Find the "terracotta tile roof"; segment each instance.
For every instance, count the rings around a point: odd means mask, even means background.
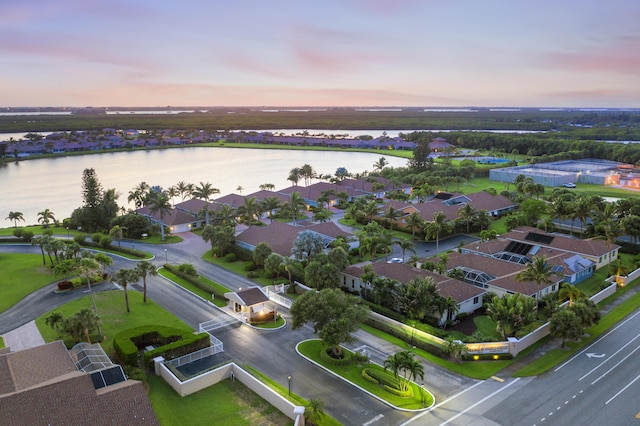
[[[224,204],[229,205],[236,208],[244,204],[245,197],[241,195],[232,193],[215,199],[213,201],[218,204]],[[246,198],[251,198],[250,196]]]
[[[160,425],[141,382],[130,380],[95,391],[92,380],[88,374],[77,371],[64,345],[59,341],[42,346],[0,356],[0,377],[6,380],[9,369],[15,386],[13,391],[6,392],[6,383],[1,382],[0,409],[3,425],[35,425],[46,424],[82,425],[89,424],[103,426],[116,424],[147,425]]]
[[[548,233],[540,229],[526,226],[517,228],[499,237],[505,239],[512,241],[516,241],[548,248],[587,255],[587,256],[598,257],[606,255],[611,251],[618,249],[620,246],[612,244],[607,248],[607,241],[600,239],[581,239],[553,233]],[[531,234],[541,235],[553,239],[548,243],[531,240]]]
[[[409,265],[396,263],[374,262],[371,265],[376,275],[390,278],[402,283],[407,283],[412,279],[418,277],[431,277],[435,281],[441,296],[446,297],[450,297],[459,303],[480,295],[486,293],[486,290],[461,281],[428,271],[412,267]],[[359,278],[365,270],[362,266],[352,265],[345,270],[345,273]]]
[[[184,211],[174,208],[165,213],[162,218],[160,212],[156,212],[156,213],[152,215],[148,207],[144,207],[137,210],[136,209],[136,213],[150,217],[152,217],[155,221],[163,223],[167,226],[172,226],[191,223],[194,223],[197,219],[192,215],[184,212]]]
[[[331,222],[319,224],[313,224],[306,226],[295,226],[280,222],[275,221],[265,226],[251,226],[236,236],[236,241],[241,242],[254,247],[263,242],[267,243],[273,251],[285,257],[290,257],[294,241],[297,237],[299,233],[305,230],[312,230],[322,235],[334,238],[340,235],[351,236],[351,234],[341,230],[338,226]]]
[[[495,277],[499,277],[517,273],[525,268],[525,265],[492,258],[474,254],[462,254],[454,252],[448,254],[447,268],[452,269],[458,267],[465,267],[477,270],[488,274]]]

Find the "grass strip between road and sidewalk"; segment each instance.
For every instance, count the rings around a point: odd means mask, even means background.
[[[251,366],[245,365],[243,368],[278,394],[292,403],[296,405],[305,407],[309,405],[309,402],[295,393],[289,393],[288,389],[283,386],[269,377],[265,375],[258,370]],[[338,426],[342,424],[337,420],[325,413],[317,423],[317,426]]]
[[[587,329],[586,333],[590,336],[578,342],[568,342],[564,343],[571,349],[553,349],[515,373],[514,376],[519,377],[535,376],[546,372],[572,356],[578,351],[592,343],[601,335],[615,326],[626,317],[634,311],[635,311],[640,303],[640,292],[635,294],[602,317],[598,324]]]
[[[213,294],[206,291],[184,279],[176,275],[164,268],[160,268],[158,272],[160,275],[170,280],[180,286],[202,298],[209,301],[211,300],[216,306],[223,307],[227,305],[227,301],[216,298],[212,300],[211,295]],[[230,292],[231,290],[205,277],[199,276],[197,279],[210,286],[217,288],[222,293]]]

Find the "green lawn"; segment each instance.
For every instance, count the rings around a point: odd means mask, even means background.
[[[208,292],[192,284],[188,281],[174,274],[166,269],[162,268],[157,272],[162,276],[167,278],[184,288],[201,297],[207,300],[211,300],[211,293]],[[232,291],[231,290],[203,276],[199,276],[198,279],[211,286],[215,287],[223,293]],[[212,301],[216,306],[223,307],[227,305],[227,301],[217,298]]]
[[[457,363],[450,360],[441,358],[426,351],[418,348],[413,348],[405,341],[390,335],[367,325],[361,324],[362,329],[395,345],[400,347],[405,350],[409,350],[413,352],[418,356],[441,367],[445,368],[457,374],[463,375],[471,378],[483,380],[487,379],[494,375],[504,368],[511,364],[514,360],[486,361],[464,361]]]
[[[385,369],[375,364],[366,364],[334,365],[326,362],[320,358],[320,352],[322,348],[322,342],[319,340],[309,340],[299,344],[297,347],[302,354],[336,374],[357,385],[393,405],[399,408],[411,410],[419,410],[432,405],[433,399],[429,394],[425,394],[425,405],[422,404],[422,391],[420,386],[414,383],[411,384],[414,392],[413,397],[407,398],[403,398],[389,392],[380,386],[369,381],[362,376],[362,369],[367,368],[381,370]],[[343,350],[353,355],[351,351],[344,349]]]
[[[539,375],[549,370],[559,364],[573,355],[578,351],[589,344],[618,323],[629,314],[636,310],[640,302],[640,293],[636,293],[607,314],[603,316],[598,324],[585,330],[589,337],[577,342],[568,342],[564,343],[571,349],[563,349],[559,348],[551,350],[522,369],[515,373],[515,376],[520,377]],[[633,283],[638,286],[638,279]],[[619,297],[618,293],[614,296]]]
[[[292,425],[293,421],[272,406],[237,380],[235,381],[225,380],[186,397],[181,397],[165,382],[160,377],[149,375],[148,379],[150,387],[149,398],[161,425],[179,425],[183,424],[196,425],[210,425],[214,424],[246,426],[255,425]]]
[[[143,295],[136,291],[128,291],[130,312],[126,313],[124,291],[115,290],[94,293],[98,314],[105,339],[102,343],[103,348],[111,357],[113,353],[113,338],[115,334],[123,330],[144,325],[153,325],[158,324],[185,330],[193,330],[188,325],[149,299],[143,304]],[[72,316],[81,309],[92,308],[92,298],[88,295],[70,302],[55,309],[66,317]],[[36,323],[45,341],[49,342],[59,339],[57,332],[44,323],[48,313],[36,319]],[[85,291],[81,289],[76,291]]]
[[[22,254],[0,253],[0,271],[2,271],[2,280],[0,280],[0,313],[14,305],[29,294],[55,281],[56,278],[48,266],[43,266],[41,254]]]

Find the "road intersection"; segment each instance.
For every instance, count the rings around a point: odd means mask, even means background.
[[[544,425],[589,424],[626,425],[640,423],[637,417],[640,407],[635,396],[640,390],[640,359],[636,353],[640,346],[640,312],[636,311],[615,328],[555,370],[535,378],[496,377],[483,382],[456,375],[445,369],[424,361],[425,376],[424,385],[436,396],[436,405],[428,411],[415,413],[396,410],[315,366],[296,354],[294,345],[303,340],[315,337],[308,326],[294,331],[288,326],[280,330],[264,331],[238,325],[228,326],[213,333],[224,343],[225,353],[236,362],[253,366],[284,386],[288,385],[288,376],[292,376],[292,391],[307,399],[316,398],[324,401],[327,412],[346,425]],[[183,243],[164,246],[136,243],[136,247],[156,255],[158,267],[167,257],[172,264],[189,263],[194,265],[199,273],[235,290],[256,284],[251,281],[201,259],[202,254],[210,247],[191,233]],[[148,276],[148,297],[196,329],[198,324],[225,314],[205,301],[160,277]],[[84,294],[78,291],[67,295],[54,295],[52,284],[32,294],[0,316],[0,334],[26,323],[58,306]],[[361,330],[355,333],[357,341],[350,349],[367,348],[374,361],[380,362],[400,348]],[[36,253],[37,248],[29,246],[2,246],[0,250],[7,251]],[[134,267],[134,261],[116,257],[113,270]],[[113,289],[110,283],[95,287],[97,291]],[[286,318],[289,313],[283,308],[278,309]],[[141,285],[133,285],[134,289],[140,290]]]

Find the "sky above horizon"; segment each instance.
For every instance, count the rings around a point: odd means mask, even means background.
[[[536,1],[492,0],[331,0],[315,1],[275,0],[203,1],[127,0],[3,0],[0,6],[0,105],[17,107],[36,106],[353,106],[519,106],[542,107],[640,107],[640,0],[540,0]]]

